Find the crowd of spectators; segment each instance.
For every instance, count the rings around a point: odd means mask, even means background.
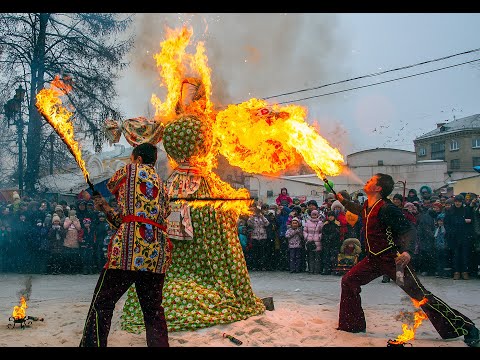
[[[17,193],[13,193],[13,201],[0,203],[0,271],[5,272],[38,274],[90,274],[99,273],[106,260],[106,252],[109,239],[113,232],[104,213],[96,211],[92,200],[90,200],[88,194],[84,192],[78,199],[69,204],[64,200],[58,202],[24,196],[22,199]],[[111,205],[116,206],[115,199],[111,199]]]

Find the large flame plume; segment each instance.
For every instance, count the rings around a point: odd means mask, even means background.
[[[44,88],[37,93],[36,98],[36,106],[38,110],[46,120],[50,124],[66,145],[71,154],[73,155],[83,174],[88,184],[91,184],[89,178],[89,174],[82,156],[80,147],[78,143],[74,138],[74,128],[72,123],[70,120],[73,114],[62,105],[62,101],[60,97],[68,93],[73,88],[67,82],[71,80],[67,77],[62,80],[58,75],[51,81],[50,88]]]
[[[241,104],[231,105],[220,111],[215,110],[210,98],[212,86],[210,76],[212,70],[208,67],[204,44],[200,41],[196,46],[195,55],[187,54],[187,48],[193,33],[191,28],[184,27],[176,30],[166,28],[166,40],[160,43],[161,51],[154,55],[162,81],[161,85],[167,88],[166,100],[162,102],[156,95],[152,95],[151,101],[156,110],[155,119],[166,125],[175,120],[178,114],[178,104],[182,97],[182,80],[189,78],[200,78],[204,87],[204,96],[202,100],[190,103],[183,111],[198,116],[213,133],[213,144],[209,153],[200,158],[195,158],[192,164],[208,174],[218,165],[217,156],[220,152],[230,163],[249,173],[268,174],[276,174],[304,160],[323,181],[328,174],[334,176],[341,173],[344,160],[338,149],[331,147],[326,139],[321,136],[312,126],[305,122],[306,109],[297,105],[282,106],[269,104],[265,101],[253,98]],[[248,193],[243,189],[236,190],[213,174],[209,175],[215,184],[214,195],[226,198],[248,198]],[[169,158],[170,164],[175,168],[176,162]],[[240,205],[232,202],[232,209]]]

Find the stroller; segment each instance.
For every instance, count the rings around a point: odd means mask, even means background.
[[[343,241],[337,259],[337,266],[332,271],[337,275],[343,275],[358,262],[361,251],[361,244],[359,240],[355,238],[348,238]]]

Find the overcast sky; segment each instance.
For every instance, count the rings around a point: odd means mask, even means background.
[[[150,100],[152,92],[164,99],[153,55],[160,51],[160,42],[165,39],[164,25],[175,29],[185,23],[193,27],[193,42],[204,41],[207,50],[208,64],[212,70],[213,98],[218,106],[245,101],[253,97],[262,98],[323,86],[319,89],[271,98],[270,102],[292,102],[308,109],[308,122],[318,125],[320,134],[345,155],[358,151],[379,147],[388,147],[413,151],[413,139],[434,129],[437,123],[480,113],[480,61],[374,86],[369,85],[446,67],[480,58],[480,51],[380,75],[368,77],[331,86],[325,85],[437,59],[480,48],[480,13],[421,13],[399,13],[281,14],[229,13],[213,14],[149,14],[136,14],[134,29],[136,37],[135,49],[129,57],[131,64],[119,84],[120,100],[126,117],[154,115]],[[325,94],[361,86],[366,87],[330,95]]]

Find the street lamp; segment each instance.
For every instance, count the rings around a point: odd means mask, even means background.
[[[7,101],[8,102],[4,105],[5,115],[7,119],[7,125],[10,126],[16,125],[17,129],[18,140],[19,156],[18,168],[19,178],[18,176],[19,185],[18,186],[20,195],[23,195],[23,138],[24,124],[22,116],[21,106],[25,96],[25,91],[20,84],[15,93],[13,98]]]

